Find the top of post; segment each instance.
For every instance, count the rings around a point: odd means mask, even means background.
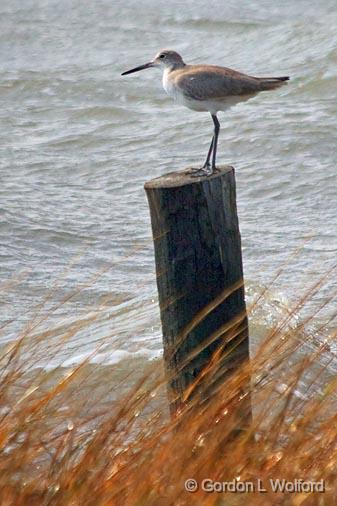
[[[161,176],[153,179],[144,184],[145,189],[166,188],[170,188],[179,187],[191,184],[203,182],[211,180],[216,178],[221,177],[226,174],[235,170],[232,166],[220,166],[216,168],[216,172],[210,176],[192,177],[191,173],[191,169],[186,169],[183,171],[177,171],[168,173]]]

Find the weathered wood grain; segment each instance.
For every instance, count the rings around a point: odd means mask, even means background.
[[[169,397],[173,413],[197,393],[207,398],[225,376],[248,360],[248,327],[244,295],[241,244],[236,203],[236,190],[234,169],[228,166],[219,168],[217,173],[210,177],[192,178],[188,171],[170,173],[146,183],[145,188],[149,203],[154,243],[156,270],[163,335],[165,365],[169,381]],[[216,373],[212,372],[212,382],[209,377],[199,382],[196,388],[191,387],[202,371],[206,378],[205,371],[216,352],[220,357]]]

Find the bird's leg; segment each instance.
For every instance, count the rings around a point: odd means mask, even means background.
[[[210,158],[212,153],[214,141],[214,137],[213,135],[212,140],[209,149],[206,159],[206,160],[202,168],[206,168],[210,166]]]
[[[209,176],[215,172],[216,168],[216,156],[218,137],[220,128],[220,124],[217,117],[218,116],[211,114],[214,125],[214,134],[212,138],[211,144],[207,155],[205,163],[202,168],[192,172],[192,177]],[[210,167],[210,160],[212,154],[212,164]]]
[[[204,165],[200,168],[193,169],[190,169],[190,174],[195,177],[199,177],[201,175],[207,175],[210,170],[210,160],[213,148],[214,139],[213,135],[212,139],[208,152]]]
[[[214,138],[213,147],[212,159],[212,163],[211,170],[212,168],[212,173],[214,173],[216,169],[216,157],[217,149],[218,139],[220,128],[220,124],[218,119],[217,116],[212,114],[212,118],[214,125],[214,135],[213,140]]]

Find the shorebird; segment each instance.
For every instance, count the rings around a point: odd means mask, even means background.
[[[285,84],[289,80],[289,76],[279,77],[255,77],[224,67],[206,64],[191,65],[185,63],[180,55],[172,50],[161,50],[152,61],[122,73],[121,75],[127,75],[147,68],[156,67],[163,69],[163,76],[162,80],[164,91],[177,102],[195,111],[210,112],[214,125],[214,132],[204,165],[199,169],[192,169],[193,175],[197,177],[202,176],[211,176],[216,170],[216,160],[217,148],[220,125],[217,115],[218,111],[224,111],[236,104],[254,97],[258,92],[276,89]]]

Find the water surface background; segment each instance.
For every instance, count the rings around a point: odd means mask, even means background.
[[[143,184],[147,180],[173,170],[202,164],[211,137],[212,123],[208,114],[192,112],[172,103],[162,90],[160,71],[153,69],[122,78],[120,72],[150,60],[161,47],[176,49],[189,64],[207,62],[231,67],[255,75],[291,75],[290,85],[274,92],[265,93],[218,116],[222,127],[217,161],[235,166],[245,274],[250,299],[270,282],[291,253],[302,246],[302,251],[288,263],[272,287],[270,303],[263,307],[258,322],[268,326],[278,308],[285,307],[334,264],[337,247],[336,148],[337,126],[337,8],[335,0],[286,0],[282,3],[264,0],[169,2],[161,0],[129,1],[2,0],[0,7],[0,264],[1,274],[0,313],[3,343],[14,338],[38,313],[42,327],[62,325],[100,307],[102,317],[69,340],[67,356],[60,352],[55,361],[77,362],[104,340],[104,344],[94,360],[105,363],[139,355],[151,358],[162,353],[149,215]],[[317,301],[333,295],[337,287],[336,277],[330,275]],[[329,319],[330,309],[326,307],[321,318]]]

